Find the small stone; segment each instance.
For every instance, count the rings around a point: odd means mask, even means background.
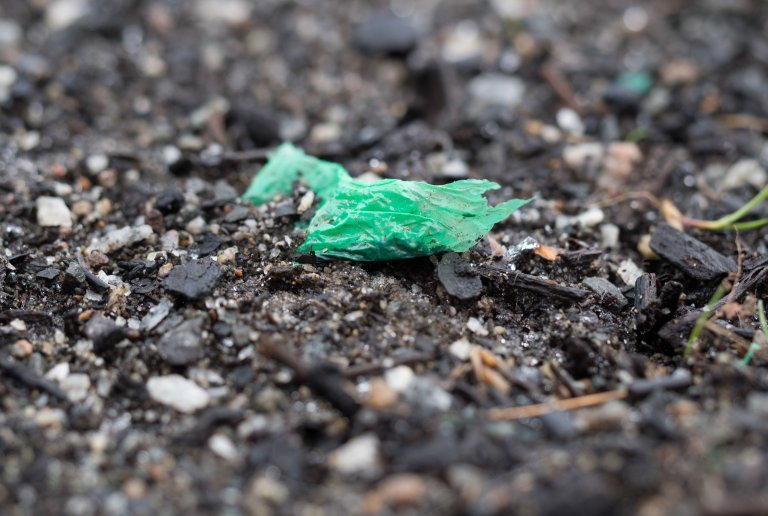
[[[617,311],[625,307],[628,302],[622,292],[614,285],[609,281],[604,278],[598,277],[589,277],[582,282],[591,290],[597,294],[599,302],[608,308]]]
[[[222,273],[221,269],[217,263],[209,259],[200,259],[191,261],[173,268],[163,283],[166,290],[192,300],[200,299],[210,293],[216,285]]]
[[[384,375],[387,384],[394,392],[401,393],[406,391],[416,375],[410,367],[402,365],[387,370]]]
[[[687,59],[679,58],[668,62],[663,65],[660,70],[660,77],[662,82],[667,85],[686,84],[691,84],[697,82],[699,71],[695,64]]]
[[[746,406],[748,411],[761,418],[768,418],[768,393],[754,392],[747,395]]]
[[[166,278],[171,273],[174,268],[174,266],[172,262],[167,262],[158,269],[158,278]]]
[[[195,13],[198,19],[203,22],[233,26],[239,26],[247,24],[250,20],[251,16],[251,3],[245,0],[197,0],[195,4]]]
[[[110,253],[145,240],[154,234],[153,229],[147,224],[136,226],[128,226],[110,231],[100,239],[94,239],[89,247],[88,252],[97,251],[104,253]]]
[[[407,54],[417,46],[421,35],[419,31],[409,19],[397,16],[388,12],[380,12],[373,15],[357,26],[353,38],[354,45],[363,52],[371,54]]]
[[[87,255],[86,260],[90,266],[96,268],[109,264],[110,260],[108,256],[102,252],[97,250],[93,250]]]
[[[614,112],[622,114],[629,114],[637,111],[642,100],[643,95],[637,91],[624,84],[618,83],[613,83],[606,87],[602,94],[602,99]]]
[[[60,384],[70,373],[70,368],[68,363],[64,362],[59,363],[53,367],[45,374],[45,378],[56,382]]]
[[[455,179],[463,179],[469,177],[469,173],[470,171],[468,165],[463,161],[459,159],[452,159],[443,166],[441,170],[441,175],[448,178]]]
[[[0,65],[0,103],[5,103],[10,99],[13,85],[15,84],[18,78],[18,75],[15,69],[6,65]]]
[[[364,506],[367,514],[376,514],[385,513],[384,508],[390,508],[396,510],[418,505],[428,492],[424,481],[418,475],[411,473],[396,473],[379,482],[374,490],[366,494],[364,501]]]
[[[475,298],[481,295],[483,290],[482,281],[479,276],[469,273],[466,262],[456,253],[449,252],[442,257],[437,267],[437,273],[439,281],[449,294],[461,300],[467,300]]]
[[[204,318],[196,318],[184,322],[163,336],[158,343],[158,350],[160,354],[167,363],[177,366],[188,365],[200,359],[203,355],[202,343],[204,335],[203,334]]]
[[[65,391],[69,400],[73,402],[78,402],[84,400],[87,396],[90,385],[90,379],[87,374],[79,373],[68,374],[60,383],[60,387]]]
[[[376,475],[380,470],[379,441],[376,435],[372,434],[363,434],[352,439],[332,452],[329,457],[329,464],[332,469],[344,475],[362,475],[370,477]]]
[[[319,144],[327,144],[336,142],[342,137],[342,128],[338,125],[334,123],[322,123],[314,126],[310,132],[309,138],[312,143]]]
[[[556,228],[563,229],[572,226],[579,226],[587,228],[596,226],[604,221],[605,216],[603,211],[598,208],[591,208],[586,211],[578,215],[574,216],[558,215],[555,222]]]
[[[730,167],[720,183],[720,189],[728,191],[737,189],[746,186],[751,186],[758,190],[764,187],[768,182],[768,175],[758,160],[752,159],[742,159]]]
[[[93,212],[93,205],[90,201],[81,200],[73,203],[72,207],[71,212],[76,218],[81,219],[85,218]]]
[[[0,19],[0,47],[12,47],[17,45],[22,40],[23,34],[23,29],[16,21],[9,19]]]
[[[17,332],[21,332],[22,333],[27,331],[27,327],[26,323],[22,320],[20,319],[13,319],[9,324],[10,328],[11,328]]]
[[[99,174],[107,168],[109,164],[109,160],[108,156],[102,154],[90,155],[86,160],[86,166],[91,174]]]
[[[20,339],[14,343],[11,349],[11,355],[18,359],[23,359],[28,357],[32,354],[33,350],[33,346],[28,340],[24,339]]]
[[[220,265],[231,264],[236,264],[236,257],[239,251],[238,246],[232,246],[219,252],[217,256],[217,261]]]
[[[178,212],[184,203],[184,196],[177,189],[169,189],[160,194],[156,199],[154,207],[156,209],[165,215]]]
[[[56,0],[48,4],[45,13],[45,21],[48,27],[53,30],[59,30],[71,25],[85,16],[89,10],[89,0]]]
[[[589,175],[596,175],[599,171],[598,183],[599,189],[613,192],[622,189],[631,175],[635,165],[642,160],[642,153],[636,143],[626,142],[613,142],[607,145],[595,142],[590,142],[566,146],[563,150],[563,160],[568,167],[578,172],[583,172]]]
[[[182,160],[183,155],[179,148],[172,145],[168,145],[162,148],[162,160],[167,166],[171,166],[178,162]]]
[[[85,326],[85,334],[87,338],[93,342],[94,350],[98,352],[112,347],[127,336],[127,330],[123,327],[118,326],[113,320],[98,314],[90,318]]]
[[[141,320],[140,327],[143,331],[148,332],[157,327],[168,315],[173,305],[168,299],[162,299],[157,305],[153,306]]]
[[[302,197],[297,208],[297,214],[303,214],[312,207],[315,198],[313,190],[308,190]]]
[[[517,77],[496,73],[486,73],[473,78],[468,85],[469,103],[469,109],[472,114],[481,115],[499,110],[512,111],[519,105],[525,92],[525,83]]]
[[[168,230],[160,239],[161,248],[163,251],[170,252],[174,251],[179,248],[180,237],[178,231],[174,230]]]
[[[38,225],[46,227],[64,227],[68,228],[72,227],[72,214],[62,198],[54,197],[42,196],[37,198],[36,203],[37,221]]]
[[[572,109],[568,108],[563,108],[558,111],[556,115],[558,126],[565,132],[576,135],[584,135],[585,127],[578,113]]]
[[[601,241],[601,245],[603,249],[614,249],[618,248],[619,242],[620,229],[614,224],[608,223],[600,225]]]
[[[459,359],[463,361],[468,360],[470,355],[471,343],[466,338],[462,338],[455,341],[449,346],[450,353]]]
[[[231,211],[224,217],[224,222],[230,223],[234,223],[239,222],[247,218],[250,214],[250,209],[244,206],[237,205],[233,207]]]
[[[99,218],[103,218],[110,214],[112,210],[112,203],[109,199],[105,198],[98,201],[95,205],[95,211]]]
[[[464,20],[455,25],[448,34],[442,48],[442,56],[445,61],[452,64],[466,63],[481,58],[484,50],[484,44],[481,37],[481,31],[476,22],[472,20]]]
[[[476,335],[484,337],[489,335],[489,331],[488,331],[483,323],[478,319],[474,317],[470,317],[467,322],[466,326],[471,332],[476,334]]]
[[[192,413],[207,406],[210,400],[210,394],[195,383],[177,374],[153,377],[148,380],[147,387],[150,396],[154,401],[171,407],[183,413]]]
[[[537,7],[537,3],[526,0],[491,0],[490,4],[500,17],[509,20],[521,20],[535,14]]]
[[[86,275],[84,270],[78,263],[73,261],[74,262],[70,262],[65,272],[64,285],[67,288],[75,288],[84,285],[86,280]]]
[[[618,275],[626,285],[634,286],[637,279],[643,275],[643,272],[630,258],[621,262],[617,271]]]
[[[213,453],[226,460],[232,462],[236,462],[241,455],[230,438],[223,434],[219,433],[215,433],[208,439],[208,446]]]
[[[275,115],[269,111],[258,107],[239,104],[234,104],[226,115],[227,130],[242,144],[258,148],[266,147],[277,143],[281,140],[280,135],[280,124]]]
[[[239,193],[237,189],[226,181],[224,180],[217,180],[214,184],[213,188],[214,196],[214,200],[218,202],[227,203],[232,202],[239,197]]]
[[[380,378],[374,378],[370,383],[370,389],[366,401],[366,405],[371,408],[377,410],[384,410],[392,408],[397,403],[398,397],[398,393],[388,385],[387,381]]]
[[[193,235],[199,235],[203,233],[207,226],[207,222],[202,216],[198,216],[193,219],[187,223],[185,227],[186,231]]]
[[[67,419],[67,415],[65,411],[61,409],[53,409],[49,407],[44,407],[36,413],[34,420],[36,425],[45,428],[60,428]]]
[[[48,267],[37,272],[35,276],[45,279],[52,280],[59,276],[61,272],[58,268],[54,267]]]

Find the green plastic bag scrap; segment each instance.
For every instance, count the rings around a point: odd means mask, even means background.
[[[268,162],[255,177],[243,197],[257,205],[271,201],[278,195],[290,195],[293,190],[293,185],[296,181],[303,182],[323,200],[327,199],[336,188],[340,181],[351,179],[345,169],[339,164],[326,161],[308,155],[291,144],[287,142],[279,146],[271,156]]]
[[[354,181],[340,165],[310,157],[289,144],[283,144],[254,180],[244,197],[258,204],[272,199],[277,194],[289,194],[295,180],[303,181],[324,199],[310,223],[305,242],[298,248],[298,252],[313,252],[320,259],[342,258],[359,261],[374,261],[410,258],[450,251],[464,252],[495,225],[532,200],[510,200],[495,206],[490,206],[483,194],[489,190],[500,188],[498,184],[484,180],[463,180],[440,186],[415,181],[385,180],[370,184]]]

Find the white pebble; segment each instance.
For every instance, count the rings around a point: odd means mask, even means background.
[[[36,203],[37,221],[39,226],[52,227],[72,227],[72,215],[64,200],[58,197],[41,196],[37,198]]]
[[[154,233],[152,228],[148,225],[141,225],[137,226],[128,226],[110,231],[103,237],[99,239],[94,239],[87,251],[88,254],[93,251],[99,251],[105,253],[113,252],[124,247],[132,245],[148,238]]]
[[[100,154],[90,155],[86,160],[86,166],[91,174],[97,174],[101,172],[106,169],[109,163],[109,159],[106,155]]]
[[[168,375],[150,378],[147,383],[147,387],[150,397],[157,402],[171,407],[183,413],[192,413],[208,405],[210,398],[208,392],[200,387],[195,383],[177,374]]]
[[[561,229],[571,226],[579,226],[587,228],[596,226],[604,221],[605,216],[603,211],[598,208],[591,208],[586,211],[573,217],[564,215],[558,215],[555,222],[556,228]]]
[[[721,190],[734,190],[748,185],[758,189],[763,188],[768,182],[768,175],[764,169],[757,160],[751,159],[744,159],[737,162],[732,166],[728,170],[720,185]]]
[[[207,223],[202,216],[198,216],[188,222],[185,228],[190,234],[195,235],[199,235],[203,233],[207,227]]]
[[[455,341],[449,346],[449,351],[456,357],[463,361],[465,361],[469,359],[471,344],[466,338],[462,338]]]
[[[601,225],[599,229],[601,234],[601,244],[604,249],[614,249],[618,248],[620,232],[620,229],[615,224],[607,223]]]
[[[61,388],[65,391],[69,400],[73,402],[82,401],[87,396],[90,385],[90,379],[87,374],[79,373],[74,374],[70,374],[63,379],[60,383]]]
[[[489,332],[485,326],[478,318],[470,317],[466,324],[466,326],[469,330],[477,335],[482,336],[488,336]]]
[[[585,128],[580,116],[573,109],[567,108],[563,108],[558,111],[556,117],[558,125],[564,131],[576,135],[583,135]]]
[[[415,375],[412,369],[407,366],[404,365],[395,367],[386,371],[384,375],[388,386],[394,391],[400,393],[406,391],[413,381]]]
[[[45,378],[55,382],[60,383],[69,375],[70,371],[69,363],[63,362],[58,364],[53,367],[45,374]]]
[[[637,279],[644,273],[630,258],[621,262],[617,271],[618,275],[626,285],[634,286]]]
[[[224,459],[231,462],[237,461],[240,455],[239,452],[230,438],[223,434],[219,433],[215,433],[208,439],[208,445],[212,452]]]
[[[350,475],[359,474],[366,474],[366,476],[373,476],[377,474],[380,468],[379,449],[379,441],[376,435],[372,434],[363,434],[350,440],[330,454],[329,459],[330,466],[339,473]]]

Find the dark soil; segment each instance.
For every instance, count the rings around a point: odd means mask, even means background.
[[[759,330],[755,304],[768,293],[768,231],[712,232],[668,227],[658,201],[667,198],[686,216],[713,219],[739,208],[766,184],[768,113],[768,4],[759,0],[419,1],[2,0],[0,24],[0,514],[643,514],[766,514],[768,508],[768,344]],[[306,189],[298,184],[294,196],[255,208],[238,199],[272,147],[290,139],[310,153],[343,163],[352,174],[444,183],[469,176],[499,182],[491,199],[536,198],[464,254],[382,263],[317,262],[295,252],[312,211],[298,213]],[[682,354],[697,317],[724,278],[733,292],[716,305],[690,356]]]

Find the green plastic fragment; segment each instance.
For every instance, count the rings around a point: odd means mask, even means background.
[[[371,184],[354,181],[340,165],[311,157],[289,144],[282,144],[253,181],[244,197],[257,204],[269,201],[279,194],[290,194],[295,180],[303,181],[324,200],[310,223],[304,243],[298,248],[298,252],[313,253],[320,259],[342,258],[358,261],[373,261],[412,258],[450,251],[465,252],[496,224],[530,201],[515,199],[491,207],[483,195],[486,191],[500,188],[498,184],[484,180],[464,180],[438,186],[416,181],[384,180]]]
[[[340,181],[349,179],[349,175],[340,164],[325,161],[306,154],[300,149],[287,142],[279,146],[271,156],[268,162],[258,173],[242,197],[258,205],[274,200],[277,195],[291,195],[295,181],[303,182],[323,200],[327,199],[333,193]]]
[[[617,77],[616,82],[622,86],[638,94],[643,95],[649,91],[653,84],[653,80],[650,74],[643,72],[623,72]]]
[[[299,247],[298,252],[313,252],[320,259],[341,258],[359,261],[373,261],[411,258],[450,251],[463,252],[470,248],[498,222],[531,200],[511,200],[495,206],[489,206],[483,192],[500,187],[493,182],[482,180],[463,180],[439,187],[421,182],[390,179],[367,185],[351,182],[342,182],[332,198],[318,210],[310,224],[305,242]]]

